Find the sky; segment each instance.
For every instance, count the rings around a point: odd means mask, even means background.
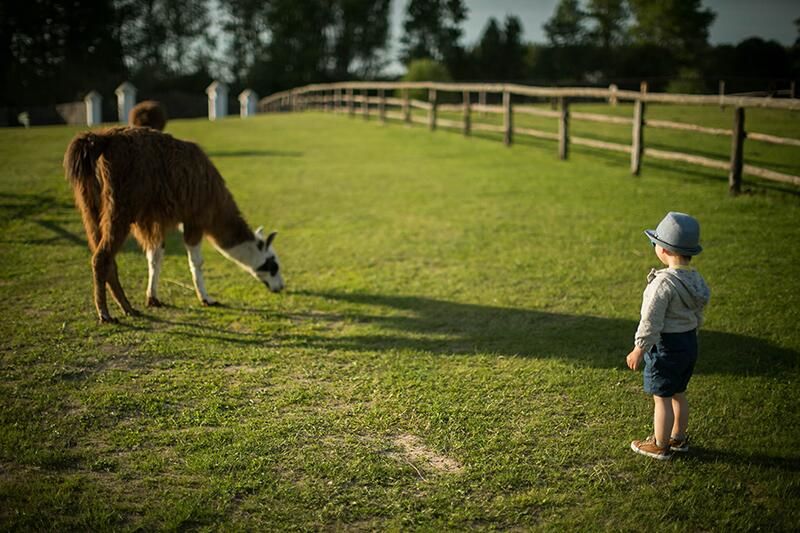
[[[716,18],[710,29],[710,44],[735,44],[746,38],[753,36],[775,40],[784,45],[792,45],[798,34],[793,21],[800,16],[800,0],[703,0],[702,5],[716,12]],[[469,9],[468,20],[463,24],[464,38],[461,44],[472,45],[479,39],[489,18],[493,16],[501,22],[509,13],[518,16],[523,24],[525,41],[543,43],[547,41],[541,26],[553,15],[558,0],[463,0]],[[392,5],[392,38],[395,55],[398,49],[397,43],[402,33],[402,25],[408,0],[393,0]]]

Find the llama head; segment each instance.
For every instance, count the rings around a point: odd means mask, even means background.
[[[281,291],[285,286],[280,267],[279,261],[277,255],[272,247],[272,243],[278,232],[273,232],[265,237],[263,231],[263,227],[259,227],[254,232],[258,254],[256,265],[252,270],[252,274],[266,285],[269,290],[276,293]]]

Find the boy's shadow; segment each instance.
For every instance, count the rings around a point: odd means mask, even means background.
[[[637,322],[630,320],[562,314],[527,309],[498,307],[445,301],[422,297],[352,293],[299,291],[297,294],[348,304],[347,309],[333,314],[313,313],[303,318],[310,321],[328,321],[332,323],[352,323],[379,326],[376,333],[341,335],[291,335],[282,340],[323,348],[357,351],[410,349],[443,355],[485,353],[507,356],[554,358],[599,368],[624,367],[624,358],[631,345]],[[699,334],[700,356],[696,369],[696,374],[719,374],[779,376],[797,368],[798,352],[776,346],[765,340],[731,333],[701,330]]]
[[[776,469],[787,472],[800,472],[800,459],[764,455],[762,454],[749,454],[736,452],[733,448],[721,450],[707,448],[691,445],[689,453],[685,455],[678,453],[675,454],[675,458],[692,462],[715,463],[726,463],[738,467],[749,464],[764,468]]]

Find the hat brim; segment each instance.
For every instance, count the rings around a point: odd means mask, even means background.
[[[697,255],[702,252],[702,246],[698,245],[692,248],[687,248],[677,247],[663,241],[657,237],[654,230],[644,230],[645,234],[653,244],[657,244],[662,247],[668,250],[681,255],[692,256]]]

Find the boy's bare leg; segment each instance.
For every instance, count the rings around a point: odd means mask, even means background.
[[[688,401],[685,393],[677,393],[672,398],[672,407],[674,414],[674,420],[672,428],[671,436],[678,437],[685,437],[687,432],[689,412]]]
[[[671,435],[670,433],[673,427],[675,420],[673,409],[672,397],[662,397],[654,395],[654,433],[657,443],[662,446],[667,445]]]

